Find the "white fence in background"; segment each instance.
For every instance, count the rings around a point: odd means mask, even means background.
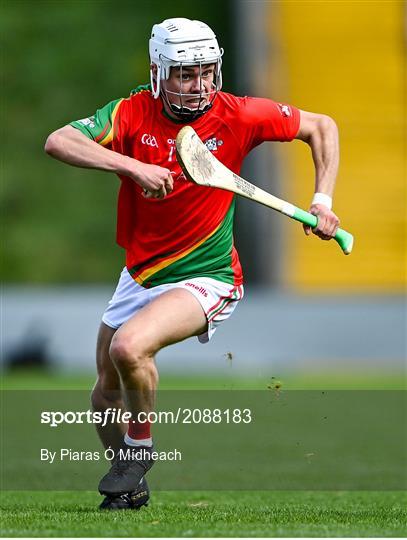
[[[354,368],[361,369],[381,366],[388,370],[402,370],[406,353],[406,320],[405,301],[403,297],[325,296],[298,296],[257,289],[246,289],[245,297],[231,318],[218,329],[210,344],[202,345],[194,338],[166,349],[157,356],[161,372],[185,373],[226,372],[232,369],[238,374],[273,375],[285,371],[312,369],[320,367],[341,371]],[[1,349],[3,362],[9,351],[41,335],[47,340],[49,355],[53,361],[65,369],[90,371],[94,368],[95,342],[100,319],[113,288],[81,286],[45,288],[8,286],[3,288],[2,295]],[[232,362],[228,361],[229,352],[233,354]]]

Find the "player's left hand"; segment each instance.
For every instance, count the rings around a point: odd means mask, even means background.
[[[312,204],[309,210],[310,213],[318,217],[318,222],[317,226],[313,229],[309,226],[303,224],[304,231],[306,235],[310,235],[311,231],[320,238],[324,240],[329,240],[333,238],[336,233],[340,223],[339,219],[334,212],[324,205],[320,204]]]

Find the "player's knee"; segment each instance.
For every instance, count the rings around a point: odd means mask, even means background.
[[[153,354],[151,350],[144,345],[142,339],[129,339],[124,336],[117,335],[112,340],[109,352],[110,356],[116,367],[121,374],[140,368],[145,367],[153,360]]]

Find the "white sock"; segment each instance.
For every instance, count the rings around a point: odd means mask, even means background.
[[[128,445],[133,447],[142,446],[151,447],[153,444],[152,438],[140,439],[133,439],[126,433],[124,438],[124,442]]]

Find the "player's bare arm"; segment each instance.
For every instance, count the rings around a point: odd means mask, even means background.
[[[130,177],[145,190],[149,193],[149,197],[162,198],[173,191],[173,179],[170,173],[169,169],[154,165],[144,163],[106,148],[88,138],[72,126],[67,125],[53,132],[48,138],[45,145],[45,151],[51,156],[73,166],[96,169],[123,175]]]
[[[310,207],[310,212],[318,217],[318,225],[313,231],[316,235],[325,240],[329,240],[335,235],[339,225],[339,219],[331,209],[329,203],[332,198],[338,170],[339,162],[339,147],[338,130],[336,124],[329,116],[307,112],[300,110],[300,127],[296,138],[306,142],[311,148],[315,169],[315,193],[327,195],[326,199],[318,197],[313,202]],[[304,225],[304,231],[308,236],[312,229],[308,226]]]

